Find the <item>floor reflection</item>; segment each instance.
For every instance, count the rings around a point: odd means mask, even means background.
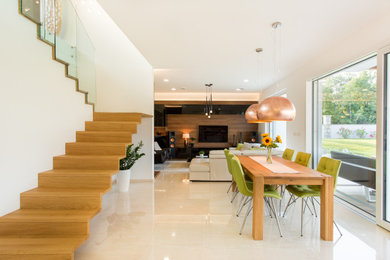
[[[171,161],[158,167],[161,172],[153,182],[132,182],[128,193],[119,193],[115,187],[103,197],[103,210],[91,221],[91,237],[75,252],[75,259],[160,259],[164,260],[183,259],[329,259],[390,259],[390,237],[389,233],[340,204],[335,202],[335,217],[344,235],[340,238],[335,228],[335,242],[327,242],[319,240],[319,219],[306,212],[304,220],[304,236],[300,238],[300,204],[296,203],[281,221],[284,237],[280,239],[275,221],[267,215],[264,220],[264,241],[253,241],[251,237],[251,222],[247,222],[241,237],[238,233],[244,216],[237,218],[234,214],[238,206],[239,199],[231,205],[230,200],[231,194],[225,194],[229,183],[185,182],[188,177],[188,163]]]

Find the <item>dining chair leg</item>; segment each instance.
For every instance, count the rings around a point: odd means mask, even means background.
[[[343,235],[338,226],[336,222],[334,220],[333,222],[337,229],[340,234],[340,236],[344,236]]]
[[[303,235],[303,214],[304,204],[304,200],[302,197],[301,210],[301,238]]]
[[[233,199],[232,197],[231,203],[233,203],[234,200],[239,192],[238,191],[236,187],[235,194],[233,195]]]
[[[268,200],[265,196],[264,199],[264,201],[267,203],[265,203],[268,214],[271,218],[273,218],[272,215],[272,211],[269,204]]]
[[[232,181],[227,191],[227,193],[229,193],[233,184],[233,183]]]
[[[307,202],[308,198],[305,199],[301,198],[304,200],[305,204],[305,206],[303,212],[305,212],[306,207],[307,207],[311,214],[312,216],[313,214],[313,213],[310,208]]]
[[[244,198],[246,199],[241,204],[236,214],[237,217],[239,217],[239,213],[240,214],[242,210],[245,206],[246,205],[251,201],[251,198],[249,197],[247,197],[243,195],[243,199]]]
[[[280,194],[282,199],[280,199],[279,204],[279,214],[281,214],[282,208],[282,201],[284,196],[285,186],[286,185],[280,185]]]
[[[317,215],[315,206],[313,197],[310,197],[312,204],[315,216],[317,219]]]
[[[266,202],[265,204],[267,207],[268,212],[271,218],[273,218],[272,210],[271,206],[269,202],[269,198],[265,197],[264,196],[264,201]]]
[[[283,215],[284,218],[286,213],[286,212],[289,206],[291,206],[295,201],[295,199],[292,203],[291,200],[293,199],[293,195],[291,194],[290,193],[290,198],[285,208]]]
[[[250,204],[249,203],[247,211],[245,215],[245,217],[240,230],[239,235],[242,235],[242,231],[246,222],[246,220],[248,216],[249,215],[252,208],[252,205]]]
[[[276,220],[280,235],[280,237],[283,237],[281,230],[281,229],[278,216],[277,215],[276,210],[273,199],[271,198],[270,197],[271,203],[271,208],[274,214]]]
[[[246,198],[246,196],[242,194],[241,193],[242,196],[239,204],[239,208],[241,208],[242,204],[243,206],[244,201]]]

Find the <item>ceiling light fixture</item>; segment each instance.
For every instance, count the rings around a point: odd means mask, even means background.
[[[212,88],[213,84],[209,83],[210,84],[205,84],[206,90],[206,94],[205,111],[205,115],[209,118],[211,118],[211,114],[213,113],[212,96]]]
[[[171,91],[176,91],[176,88],[171,88]]]
[[[243,81],[244,83],[248,83],[250,81],[248,79],[244,79]]]
[[[163,79],[164,82],[169,82],[169,79]]]
[[[296,114],[296,110],[294,105],[291,101],[284,97],[274,96],[275,97],[270,97],[264,100],[259,104],[251,105],[247,110],[245,114],[246,119],[248,123],[263,123],[275,121],[291,121],[295,119]],[[280,60],[281,44],[280,29],[282,24],[280,22],[276,22],[271,25],[274,30],[274,76],[280,71]],[[258,49],[255,50],[258,52]]]
[[[236,91],[242,91],[244,89],[242,88],[236,88]]]

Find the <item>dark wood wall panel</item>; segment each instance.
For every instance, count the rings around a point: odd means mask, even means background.
[[[233,134],[237,138],[240,132],[242,132],[243,141],[250,141],[250,132],[258,130],[258,124],[250,124],[245,121],[244,115],[214,115],[209,120],[205,115],[179,114],[168,114],[167,117],[167,127],[168,131],[175,131],[176,133],[177,147],[184,147],[184,141],[182,138],[182,133],[189,133],[191,137],[196,138],[195,142],[195,147],[224,147],[231,146],[233,142]],[[198,125],[228,125],[228,143],[198,143]]]

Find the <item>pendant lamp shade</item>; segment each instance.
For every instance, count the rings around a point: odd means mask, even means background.
[[[290,121],[294,120],[296,115],[296,111],[295,107],[292,102],[288,99],[284,97],[269,97],[260,103],[257,115],[259,121]]]
[[[245,118],[248,123],[266,123],[271,121],[260,121],[258,118],[258,112],[260,108],[260,104],[252,104],[252,105],[248,107],[245,113]]]
[[[296,111],[295,107],[291,101],[286,98],[282,97],[269,97],[263,101],[259,104],[254,104],[247,108],[245,115],[245,118],[248,123],[265,123],[275,121],[291,121],[295,119]]]

